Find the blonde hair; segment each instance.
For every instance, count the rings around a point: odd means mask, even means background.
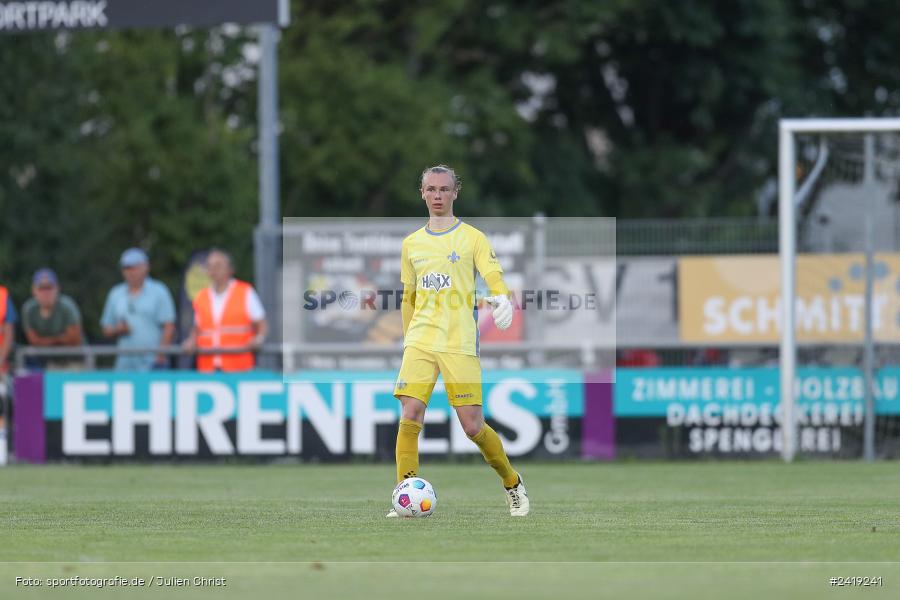
[[[461,188],[461,181],[452,167],[441,164],[424,169],[420,177],[420,189],[424,187],[424,178],[431,173],[448,174],[453,180],[454,190],[458,192]]]

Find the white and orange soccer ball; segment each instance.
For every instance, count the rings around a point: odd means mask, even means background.
[[[436,494],[431,484],[423,479],[416,477],[403,480],[395,488],[392,495],[392,505],[398,516],[411,518],[426,517],[434,513],[437,503]]]

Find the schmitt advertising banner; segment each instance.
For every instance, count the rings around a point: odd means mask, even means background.
[[[51,372],[17,379],[14,433],[17,458],[34,462],[72,458],[211,458],[236,456],[259,457],[297,456],[304,459],[327,460],[366,455],[393,461],[399,403],[392,395],[395,372],[334,372],[326,375],[282,377],[279,373],[260,372],[206,375],[193,372],[125,373],[94,372],[84,373]],[[483,389],[485,416],[501,436],[510,457],[580,456],[580,429],[584,406],[583,375],[577,371],[562,370],[486,371]],[[420,445],[422,455],[475,453],[479,450],[464,434],[449,406],[442,383],[437,384],[431,400]]]
[[[777,255],[682,257],[679,261],[678,277],[679,321],[682,341],[696,343],[778,343],[781,327],[780,265]],[[864,334],[865,257],[861,254],[798,255],[796,262],[796,313],[797,341],[803,343],[862,342]],[[876,254],[873,295],[873,329],[877,341],[900,341],[900,254]]]
[[[779,370],[775,368],[688,368],[618,369],[614,391],[614,409],[618,455],[668,456],[727,455],[762,455],[779,452],[781,448],[782,407],[779,390]],[[822,456],[858,456],[864,412],[864,381],[860,370],[852,368],[799,368],[797,374],[795,390],[799,448],[801,452]],[[886,417],[900,415],[900,368],[881,370],[876,379],[876,415]]]

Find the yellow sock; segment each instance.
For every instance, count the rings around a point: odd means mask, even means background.
[[[474,436],[470,438],[480,449],[486,461],[497,473],[503,481],[503,485],[508,488],[513,487],[518,483],[519,477],[517,473],[512,467],[498,435],[490,426],[485,423],[482,429]]]
[[[418,445],[418,438],[423,426],[415,421],[401,418],[399,426],[396,444],[397,483],[405,479],[417,476],[419,466]]]

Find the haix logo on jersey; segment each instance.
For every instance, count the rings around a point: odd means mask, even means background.
[[[450,288],[452,285],[450,275],[439,273],[431,273],[422,277],[421,284],[423,288],[432,289],[437,292],[445,288]]]

